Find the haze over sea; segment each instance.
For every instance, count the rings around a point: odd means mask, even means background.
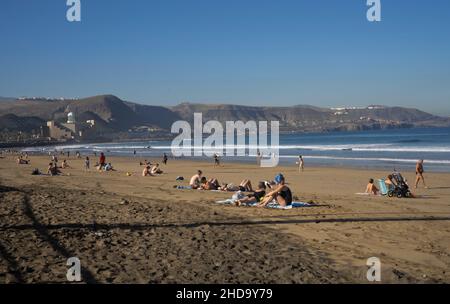
[[[426,129],[401,129],[370,131],[299,134],[280,134],[280,164],[286,165],[290,164],[294,165],[299,155],[303,156],[307,166],[318,166],[349,167],[394,170],[413,170],[417,159],[425,159],[425,167],[426,171],[443,172],[450,172],[450,128],[428,128]],[[143,142],[132,142],[64,145],[49,147],[28,148],[23,151],[36,152],[43,152],[47,153],[56,149],[60,150],[85,153],[90,153],[102,151],[111,156],[133,156],[135,150],[137,158],[159,158],[164,152],[170,155],[171,151],[171,141],[145,141]],[[244,157],[223,157],[223,161],[234,161],[255,162],[255,157],[248,154]]]

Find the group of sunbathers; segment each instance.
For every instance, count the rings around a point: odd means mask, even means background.
[[[143,165],[144,167],[142,174],[143,177],[150,176],[155,176],[160,175],[164,173],[159,164],[158,163],[154,164],[154,165],[149,162],[148,163],[146,159],[144,162],[145,163],[140,162],[141,167]]]
[[[247,192],[247,195],[235,201],[236,206],[252,204],[256,202],[260,208],[275,200],[280,206],[288,206],[292,204],[293,198],[290,188],[286,185],[285,178],[282,174],[278,174],[272,182],[263,181],[259,182],[256,189],[253,189],[251,181],[247,179],[242,180],[238,186],[230,183],[221,183],[215,178],[208,179],[204,176],[202,171],[198,170],[196,174],[190,179],[190,186],[192,189],[205,190],[228,191],[234,191]],[[270,191],[267,190],[269,187]]]

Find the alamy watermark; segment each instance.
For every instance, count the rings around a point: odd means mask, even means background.
[[[81,0],[67,0],[66,5],[69,7],[66,13],[66,18],[68,22],[81,22]]]
[[[369,282],[380,282],[381,280],[381,262],[379,258],[375,257],[372,257],[367,260],[366,265],[369,267],[367,271],[366,277]]]
[[[68,22],[81,22],[81,0],[67,0],[65,4],[69,7],[66,13],[66,18]],[[366,4],[369,8],[366,14],[367,20],[370,22],[381,22],[381,0],[367,0]]]
[[[267,121],[248,121],[245,123],[241,121],[227,121],[224,128],[220,122],[212,120],[203,124],[203,120],[202,113],[194,113],[193,129],[188,121],[177,121],[172,125],[171,132],[174,134],[179,134],[172,142],[171,146],[172,154],[176,157],[189,157],[194,156],[199,157],[203,156],[212,157],[215,155],[238,156],[245,156],[248,149],[248,155],[261,156],[259,163],[263,167],[274,167],[278,165],[279,161],[279,121],[271,121],[269,133]],[[205,140],[203,134],[210,134]],[[270,136],[270,143],[267,141]]]
[[[69,268],[66,274],[66,277],[69,282],[81,282],[82,279],[81,274],[81,261],[76,257],[72,257],[67,260],[66,265],[70,267]]]
[[[367,12],[367,20],[370,22],[380,22],[381,20],[381,0],[367,0],[367,6],[369,6],[369,8]]]

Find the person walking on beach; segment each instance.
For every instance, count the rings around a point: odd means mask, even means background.
[[[304,170],[304,160],[302,156],[303,155],[300,155],[298,161],[299,168],[299,172],[303,172]]]
[[[87,156],[85,160],[85,164],[84,167],[85,171],[89,171],[90,169],[90,160],[88,156]]]
[[[164,165],[167,165],[168,157],[166,153],[164,153],[163,157],[163,161]]]
[[[424,171],[423,165],[424,161],[423,159],[422,159],[418,161],[416,165],[416,175],[415,188],[417,189],[419,181],[422,180],[422,182],[424,186],[427,190],[428,187],[426,185],[425,180],[423,175]]]
[[[218,154],[216,152],[214,155],[214,166],[220,166],[220,159]]]

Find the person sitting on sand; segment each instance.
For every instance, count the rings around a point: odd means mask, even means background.
[[[190,180],[190,184],[189,184],[192,188],[193,189],[198,189],[200,186],[200,184],[202,176],[202,171],[200,170],[198,170],[196,175],[192,176],[192,178]]]
[[[62,171],[60,171],[55,163],[49,163],[49,168],[48,166],[47,174],[51,176],[56,176],[62,173],[60,172]]]
[[[390,176],[389,174],[385,180],[385,183],[388,189],[394,189],[396,186],[396,184],[394,180],[393,181],[393,177],[390,173]]]
[[[108,164],[104,165],[104,170],[107,171],[116,171],[113,167],[111,163],[106,163]]]
[[[29,161],[22,158],[22,156],[19,156],[17,159],[17,164],[22,165],[28,165],[29,163]]]
[[[151,170],[151,174],[154,175],[158,175],[163,174],[163,171],[159,168],[159,164],[157,164],[159,163],[155,164]]]
[[[151,168],[148,164],[144,169],[142,173],[143,178],[144,177],[148,176],[152,176],[151,171],[150,173],[151,169],[150,171]]]
[[[253,193],[248,195],[242,199],[238,200],[235,202],[236,206],[239,206],[251,203],[259,203],[265,197],[266,193],[266,186],[264,182],[258,182],[258,187]]]
[[[379,190],[378,189],[374,184],[374,180],[371,178],[369,181],[369,182],[366,188],[366,192],[365,193],[376,195],[378,195]]]
[[[68,164],[66,159],[64,159],[61,166],[62,169],[67,169],[71,168]]]
[[[284,207],[291,205],[292,203],[293,198],[292,197],[292,193],[290,189],[285,183],[285,178],[282,174],[278,174],[275,178],[276,185],[271,192],[268,193],[258,205],[258,207],[264,207],[270,202],[274,200],[281,206]]]

